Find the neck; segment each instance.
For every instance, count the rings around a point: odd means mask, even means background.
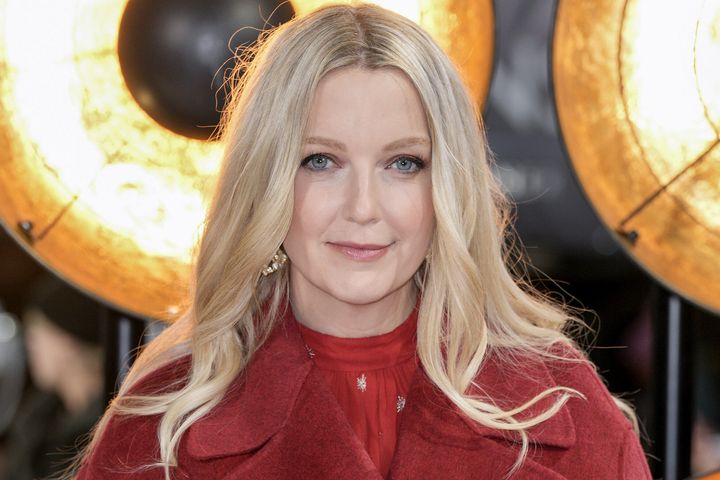
[[[365,304],[356,304],[345,302],[317,289],[297,288],[291,281],[290,292],[290,297],[293,313],[298,322],[313,330],[338,337],[349,338],[359,338],[380,335],[391,331],[401,324],[407,318],[414,307],[416,301],[417,289],[412,280],[402,287],[375,301]]]

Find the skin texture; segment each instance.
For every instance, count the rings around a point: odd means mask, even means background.
[[[431,146],[425,113],[419,96],[405,73],[393,68],[374,70],[346,67],[329,72],[320,82],[314,96],[300,165],[295,180],[294,208],[291,226],[283,246],[290,259],[291,304],[297,320],[315,330],[341,337],[364,337],[386,333],[402,323],[415,304],[416,287],[412,279],[428,251],[434,228],[430,166]],[[389,245],[384,255],[371,261],[363,261],[337,250],[331,244],[345,243]],[[389,149],[390,144],[407,138],[419,139]]]

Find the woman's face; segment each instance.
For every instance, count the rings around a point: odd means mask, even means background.
[[[326,294],[345,303],[366,304],[377,301],[403,287],[412,288],[411,279],[427,254],[434,228],[430,169],[431,143],[424,111],[418,94],[405,74],[394,68],[372,70],[350,67],[333,70],[320,81],[312,103],[307,133],[302,149],[302,160],[295,179],[294,208],[291,226],[283,245],[291,261],[290,280],[293,290],[317,298]]]

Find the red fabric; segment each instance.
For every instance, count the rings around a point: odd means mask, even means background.
[[[357,437],[317,367],[307,355],[296,322],[288,315],[232,384],[219,405],[183,433],[178,450],[178,465],[170,470],[173,479],[277,480],[330,479],[357,480],[382,480],[382,476]],[[639,441],[593,368],[587,362],[562,362],[516,355],[510,364],[500,352],[491,352],[474,381],[503,407],[525,404],[537,392],[560,385],[578,389],[586,398],[570,398],[556,415],[528,431],[532,443],[526,459],[512,478],[526,480],[612,479],[643,480],[651,478]],[[397,442],[388,477],[393,480],[451,479],[456,480],[493,480],[504,477],[516,460],[520,448],[515,435],[478,425],[464,415],[435,387],[421,367],[414,374],[398,431]],[[78,480],[160,480],[165,477],[162,468],[148,466],[158,459],[157,431],[160,415],[141,417],[112,417],[93,451],[80,468]],[[146,377],[134,391],[140,393],[155,392],[183,384],[190,362],[186,356]],[[536,415],[547,408],[547,400],[529,407],[528,415]],[[567,347],[558,347],[558,353],[568,356],[580,356]]]
[[[309,356],[314,362],[330,390],[335,396],[354,431],[383,477],[387,476],[395,448],[398,424],[404,408],[412,377],[417,367],[416,350],[416,335],[417,311],[414,307],[409,316],[393,331],[380,335],[362,338],[342,338],[321,333],[297,323]]]

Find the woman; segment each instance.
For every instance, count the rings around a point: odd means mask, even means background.
[[[326,7],[281,26],[264,38],[233,92],[222,130],[227,149],[196,263],[193,302],[185,316],[145,349],[98,428],[79,471],[79,478],[377,479],[456,478],[650,478],[636,433],[585,359],[562,332],[571,316],[509,273],[504,248],[509,206],[492,175],[479,115],[454,66],[427,34],[412,22],[373,5]]]

